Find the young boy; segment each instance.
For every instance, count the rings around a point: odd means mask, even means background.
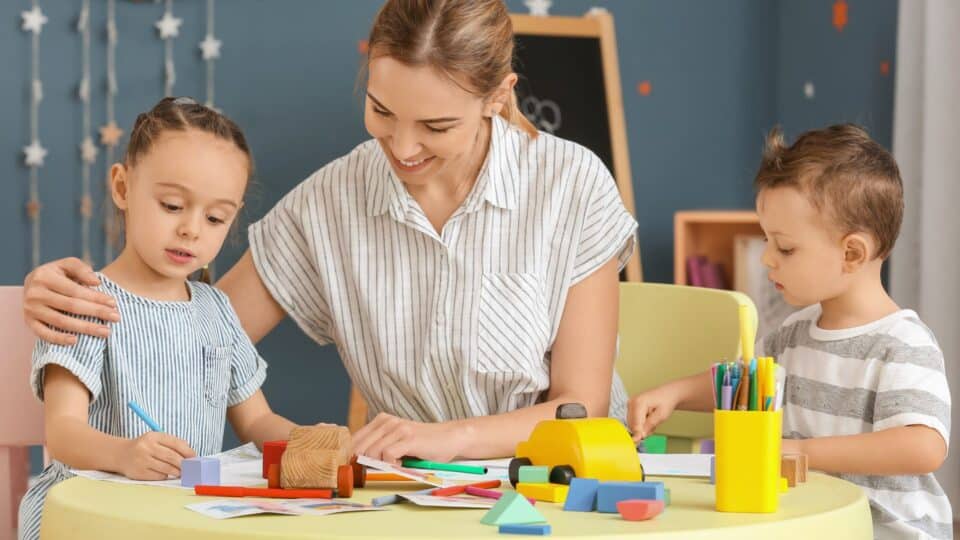
[[[893,248],[903,216],[903,190],[898,168],[892,156],[857,126],[840,125],[806,133],[787,148],[778,129],[770,134],[755,182],[757,212],[768,243],[762,259],[770,278],[789,304],[807,307],[789,317],[778,330],[759,341],[757,356],[773,356],[787,371],[783,419],[783,453],[806,453],[811,468],[830,473],[862,486],[870,500],[876,538],[952,538],[952,513],[949,501],[932,474],[945,461],[950,422],[950,395],[944,372],[944,358],[933,335],[913,311],[899,308],[881,286],[881,266]],[[648,434],[675,409],[713,411],[710,371],[671,382],[630,399],[628,422],[637,440]]]

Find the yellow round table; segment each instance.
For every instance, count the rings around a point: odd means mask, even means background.
[[[479,523],[486,510],[426,508],[407,503],[391,505],[387,511],[350,513],[324,516],[285,516],[263,515],[216,520],[183,508],[187,505],[213,498],[197,497],[187,490],[94,481],[76,477],[53,487],[48,496],[42,517],[41,538],[45,540],[82,538],[140,540],[179,538],[203,540],[246,538],[459,538],[500,537],[497,528]],[[535,505],[552,526],[552,537],[605,538],[640,536],[646,539],[795,539],[809,540],[819,538],[872,539],[872,522],[867,500],[861,489],[851,483],[822,474],[810,473],[807,481],[783,494],[777,514],[731,514],[714,512],[714,486],[699,478],[660,478],[671,491],[671,504],[656,520],[628,523],[615,514],[564,512],[561,505],[539,502]],[[424,488],[419,484],[379,482],[355,491],[352,500],[366,503],[375,496]]]

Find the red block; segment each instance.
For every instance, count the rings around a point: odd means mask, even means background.
[[[661,513],[664,508],[664,501],[660,500],[645,500],[633,499],[631,500],[625,500],[617,502],[617,510],[625,520],[634,521],[640,521],[652,519]]]
[[[287,441],[268,441],[263,444],[263,453],[262,476],[264,478],[268,478],[269,466],[273,464],[280,465],[282,456],[287,446]]]

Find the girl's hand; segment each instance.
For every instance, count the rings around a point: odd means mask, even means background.
[[[165,480],[171,477],[180,477],[181,460],[197,456],[185,441],[168,434],[157,432],[149,432],[136,439],[127,440],[123,448],[119,464],[120,472],[128,478],[136,480]]]
[[[374,458],[393,464],[398,464],[403,456],[412,456],[429,461],[448,462],[463,454],[463,449],[467,446],[472,428],[455,422],[433,423],[425,423],[408,420],[384,413],[380,413],[368,424],[356,432],[353,437],[354,453]]]
[[[655,428],[672,414],[677,405],[678,399],[671,390],[669,386],[662,386],[629,398],[627,424],[633,436],[634,441],[638,442],[654,432]]]
[[[106,338],[109,332],[108,327],[67,315],[86,316],[111,321],[120,321],[114,298],[89,288],[100,284],[91,267],[78,258],[67,258],[47,263],[36,268],[25,278],[23,296],[24,320],[37,337],[54,344],[63,345],[75,344],[77,339],[73,332]]]

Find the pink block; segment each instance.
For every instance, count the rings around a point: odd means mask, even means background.
[[[633,499],[631,500],[625,500],[617,502],[617,510],[625,520],[632,521],[642,521],[652,519],[661,513],[664,508],[664,501],[658,500],[647,500]]]

